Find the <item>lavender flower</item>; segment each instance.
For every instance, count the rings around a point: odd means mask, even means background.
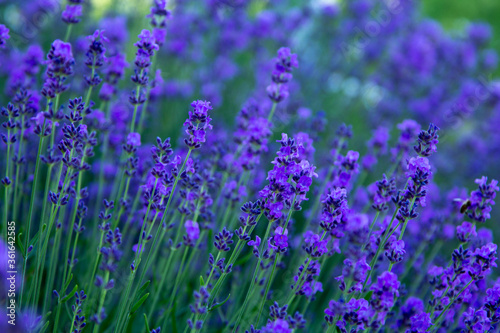
[[[82,6],[80,5],[70,5],[68,4],[65,9],[62,13],[62,19],[65,23],[70,24],[75,24],[79,22],[80,22],[80,18],[82,15]]]
[[[430,123],[428,131],[421,131],[418,136],[417,144],[414,148],[418,155],[428,157],[433,153],[437,151],[437,145],[439,136],[438,133],[439,127]]]
[[[200,231],[199,226],[197,222],[191,220],[187,220],[184,225],[187,234],[185,239],[188,245],[192,246],[194,242],[196,242],[198,239],[200,235]]]
[[[471,192],[470,200],[470,204],[466,209],[467,214],[472,220],[483,223],[490,218],[490,213],[495,202],[493,199],[496,197],[496,193],[499,189],[497,180],[492,180],[488,185],[487,181],[487,177],[483,177],[480,179],[476,179],[475,183],[479,185],[479,189],[475,191]]]
[[[46,60],[47,68],[46,73],[47,77],[42,88],[42,95],[48,98],[53,98],[57,95],[67,90],[68,86],[64,84],[66,77],[73,74],[73,70],[74,60],[71,47],[71,44],[57,40],[52,43],[51,48],[47,56],[47,62]]]
[[[381,1],[351,0],[341,5],[311,5],[304,2],[269,2],[264,11],[245,0],[217,1],[152,1],[144,19],[121,10],[86,17],[85,27],[93,29],[87,39],[77,27],[87,3],[82,0],[67,0],[61,9],[51,0],[34,0],[28,5],[14,3],[0,10],[14,29],[16,21],[38,23],[60,9],[66,32],[44,28],[44,34],[26,35],[0,24],[0,64],[0,86],[4,87],[1,110],[2,220],[0,232],[7,243],[0,243],[3,286],[0,297],[15,291],[19,331],[82,331],[90,324],[95,332],[160,332],[160,327],[194,332],[230,330],[253,333],[268,332],[476,332],[497,331],[500,324],[500,292],[495,235],[497,181],[480,176],[470,194],[460,186],[477,173],[494,175],[500,163],[500,87],[494,78],[482,80],[483,73],[497,73],[498,56],[491,44],[495,33],[486,23],[472,23],[462,31],[450,32],[438,22],[427,20],[413,1],[400,1],[390,12],[398,12],[383,24],[372,18],[387,10]],[[183,127],[175,112],[186,99],[192,102]],[[280,48],[271,63],[268,51],[274,45],[294,45],[302,60],[287,47]],[[128,69],[127,56],[132,44],[131,85],[121,82]],[[176,135],[150,143],[158,130]],[[7,271],[18,271],[17,284],[9,282]],[[446,134],[446,144],[436,153],[442,131]],[[128,40],[131,27],[140,32],[135,40]],[[8,307],[0,312],[10,320],[13,310]],[[287,105],[273,118],[275,112],[285,99]],[[212,105],[219,105],[221,114],[213,114]],[[324,321],[318,319],[318,309],[324,309]],[[246,100],[234,119],[230,116]],[[50,45],[46,57],[41,45]],[[8,269],[15,255],[18,264]],[[207,100],[194,100],[195,93]]]
[[[282,101],[288,97],[288,86],[286,85],[292,78],[292,71],[294,67],[298,69],[298,62],[296,54],[292,54],[289,48],[280,48],[278,51],[278,56],[275,60],[275,66],[274,70],[272,74],[272,79],[273,83],[267,87],[267,92],[269,97],[274,103],[278,103]]]
[[[200,148],[202,143],[206,142],[206,131],[212,129],[212,125],[210,123],[211,119],[208,113],[212,108],[210,102],[198,100],[191,103],[191,107],[193,107],[193,111],[189,111],[189,115],[188,119],[184,123],[185,131],[188,136],[184,141],[189,148],[192,149]]]
[[[9,30],[5,25],[1,24],[0,25],[0,48],[5,48],[6,42],[10,37],[9,34]]]
[[[90,68],[92,68],[93,77],[86,76],[85,79],[89,86],[95,86],[99,84],[102,80],[96,72],[95,74],[95,69],[102,67],[108,59],[104,55],[106,51],[103,42],[109,42],[109,40],[104,36],[103,31],[96,30],[93,35],[89,36],[90,44],[86,54],[87,60],[86,58],[85,64]]]
[[[287,250],[288,246],[288,230],[284,229],[280,226],[279,226],[275,229],[274,234],[274,236],[268,239],[268,246],[272,249],[277,252],[284,252]]]

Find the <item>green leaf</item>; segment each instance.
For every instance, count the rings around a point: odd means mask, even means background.
[[[200,275],[200,285],[203,286],[205,285],[203,277]]]
[[[171,310],[171,314],[172,326],[171,324],[172,333],[178,333],[176,318],[177,308],[177,302],[174,302],[172,312]]]
[[[17,234],[17,242],[16,242],[24,259],[26,258],[26,255],[24,247],[22,243],[21,238],[22,233],[18,233],[20,234]]]
[[[151,330],[148,323],[148,319],[146,313],[142,314],[144,315],[144,317],[146,329],[147,332],[151,332]]]
[[[366,294],[363,298],[366,300],[370,300],[373,293],[373,290],[370,291],[366,293]]]
[[[228,294],[227,298],[222,302],[216,304],[211,307],[208,311],[210,312],[220,307],[224,304],[229,300],[230,294]]]
[[[235,262],[234,266],[239,266],[245,263],[253,257],[253,251],[250,251],[245,257],[241,258]]]
[[[72,281],[73,275],[74,274],[70,274],[70,276],[67,282],[65,283],[64,288],[64,289],[60,292],[65,293],[68,288],[71,281]]]
[[[62,304],[68,301],[74,294],[77,290],[78,289],[78,285],[75,285],[72,291],[65,296],[65,297],[61,299],[60,303]]]
[[[150,282],[150,280],[149,280],[145,282],[140,288],[137,292],[136,294],[139,295],[141,295],[144,290],[149,286]]]
[[[43,326],[39,332],[40,333],[45,333],[43,332],[47,331],[48,328],[50,323],[51,322],[47,321],[44,326]]]
[[[34,248],[39,238],[39,232],[37,232],[34,237],[33,237],[29,243],[28,248],[31,244]],[[46,227],[46,225],[45,223],[42,227],[42,233],[45,229]]]
[[[134,305],[129,313],[130,314],[132,314],[145,302],[149,295],[149,293],[147,293],[138,300]]]

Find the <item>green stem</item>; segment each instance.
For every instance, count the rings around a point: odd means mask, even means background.
[[[50,298],[52,295],[51,289],[54,284],[55,270],[56,272],[57,264],[57,255],[60,251],[52,251],[49,265],[50,269],[49,274],[48,283],[46,283],[45,294],[45,300],[42,313],[45,314],[46,312],[47,306],[50,305]],[[62,233],[60,228],[59,230],[56,230],[56,237],[54,246],[54,250],[59,248],[61,233]]]
[[[272,120],[274,113],[276,109],[277,103],[275,102],[273,102],[273,104],[267,120],[270,121]]]
[[[97,312],[97,316],[100,316],[101,310],[103,308],[105,299],[107,293],[107,289],[104,287],[101,293],[98,307]],[[103,286],[106,286],[109,280],[109,271],[106,271],[104,278],[104,281]],[[100,324],[96,323],[94,326],[93,332],[96,333],[100,330],[99,329]]]
[[[386,232],[390,232],[390,230],[396,217],[399,207],[396,207],[395,211],[394,212],[389,225],[385,232],[382,233],[380,237],[380,242],[377,248],[377,250],[375,254],[370,263],[370,267],[371,269],[369,270],[364,282],[362,290],[364,290],[372,273],[374,269],[374,266],[378,259],[381,250],[385,245],[386,240],[387,240],[390,235],[387,235],[387,237],[383,237]],[[355,295],[351,294],[352,295],[351,297]],[[393,229],[395,230],[397,227]]]
[[[131,133],[133,133],[135,128],[135,124],[136,120],[137,112],[139,104],[135,104],[134,107],[133,115],[131,123],[130,132]],[[135,96],[136,100],[139,98],[141,86],[139,84],[136,89],[136,94]],[[141,68],[139,75],[140,76],[142,75],[144,70],[142,69]]]
[[[251,282],[246,294],[241,310],[240,310],[234,327],[233,332],[236,332],[237,329],[241,320],[242,320],[244,312],[247,306],[250,299],[250,297],[253,293],[253,289],[255,285],[255,281],[258,273],[260,269],[260,265],[262,252],[264,245],[269,235],[272,224],[272,222],[269,222],[265,234],[264,238],[262,240],[259,251],[259,257],[256,264]]]
[[[141,260],[142,254],[145,250],[145,246],[143,246],[143,237],[142,237],[144,230],[148,218],[152,203],[152,199],[150,199],[143,221],[140,233],[139,234],[139,242],[138,244],[134,262],[135,262],[135,268],[131,271],[127,285],[126,293],[124,294],[124,298],[122,297],[121,305],[118,318],[117,319],[117,323],[114,331],[116,332],[120,331],[122,319],[128,306],[130,300],[129,298],[129,294],[131,290],[135,275],[139,267]],[[157,186],[158,178],[156,178],[153,188],[152,195],[153,198]],[[132,297],[131,300],[135,299],[135,297]]]
[[[39,169],[40,168],[39,157],[40,156],[44,141],[43,133],[45,128],[45,120],[44,120],[40,137],[39,142],[35,165],[35,169],[31,192],[30,205],[28,216],[28,227],[26,232],[26,236],[25,249],[27,249],[29,245],[29,240],[31,228],[31,224],[33,216],[36,187],[38,181]],[[22,299],[24,291],[24,286],[21,292],[21,299]],[[39,245],[41,240],[41,232],[39,235]],[[40,230],[42,227],[40,225]],[[23,275],[23,280],[25,277]],[[26,268],[25,266],[24,272]]]
[[[183,215],[180,222],[177,227],[175,235],[176,235],[173,245],[169,253],[166,264],[164,267],[160,282],[156,290],[150,310],[148,317],[152,317],[153,312],[159,299],[159,297],[170,271],[170,267],[175,253],[176,253],[177,249],[175,249],[176,244],[178,244],[181,234],[181,229],[184,223],[186,217],[187,216]]]
[[[92,272],[89,279],[87,279],[88,286],[88,290],[87,294],[89,298],[90,300],[92,296],[92,291],[94,284],[95,283],[93,283],[99,262],[101,254],[100,250],[103,244],[104,232],[103,228],[104,228],[105,223],[103,221],[101,224],[101,234],[99,243],[97,247],[96,254],[93,266]],[[106,208],[105,213],[106,216],[108,212]],[[91,302],[87,302],[88,305],[89,304]]]
[[[165,234],[166,233],[162,232],[163,228],[162,227],[164,223],[170,207],[172,200],[174,196],[176,187],[178,182],[187,162],[192,151],[191,147],[187,154],[181,167],[178,172],[177,176],[175,178],[173,186],[170,194],[161,220],[159,226],[156,231],[153,239],[153,243],[151,249],[155,250],[157,247],[157,243],[159,242],[161,243]],[[149,269],[152,251],[149,251],[146,258],[146,262],[139,281],[139,287],[143,282],[144,276]]]
[[[64,39],[65,42],[68,42],[69,39],[71,34],[73,24],[68,24],[68,25]]]
[[[18,214],[19,210],[18,201],[20,198],[18,197],[20,173],[20,165],[19,161],[18,161],[15,166],[16,172],[15,170],[15,175],[13,205],[13,220],[16,221],[18,220]],[[22,157],[23,146],[24,140],[24,131],[25,115],[23,114],[21,118],[21,131],[19,140],[18,151],[17,153],[18,159]]]
[[[448,305],[447,305],[436,319],[434,322],[434,323],[429,329],[429,330],[435,327],[439,324],[440,320],[442,317],[449,309],[459,297],[470,285],[474,280],[472,278]]]
[[[9,200],[9,189],[10,185],[5,184],[4,187],[5,194],[4,201],[4,225],[5,241],[7,244],[8,222]],[[7,150],[6,171],[6,177],[7,179],[9,175],[10,163],[10,151],[11,147],[10,138],[10,127],[7,131],[7,138],[9,142],[7,144]]]
[[[276,253],[272,269],[266,286],[265,292],[263,296],[261,304],[257,321],[257,326],[259,325],[262,313],[267,297],[272,281],[274,277],[275,268],[278,261],[279,255],[279,253]]]
[[[146,94],[146,98],[142,108],[141,113],[139,118],[138,131],[140,133],[142,133],[144,120],[145,120],[145,116],[147,111],[148,104],[150,97],[151,89],[151,85],[148,85]],[[157,52],[154,52],[151,62],[151,67],[150,65],[151,70],[150,72],[154,74],[155,72],[156,62]]]

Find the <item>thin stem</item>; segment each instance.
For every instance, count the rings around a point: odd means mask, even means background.
[[[9,189],[10,185],[5,183],[4,188],[5,193],[4,210],[4,225],[5,241],[7,244],[8,238],[7,240],[8,226],[8,222],[9,200]],[[7,133],[7,137],[8,141],[7,146],[7,150],[6,171],[6,179],[7,179],[9,175],[10,161],[10,151],[11,147],[10,138],[10,128],[8,128]]]
[[[50,298],[52,294],[51,289],[54,284],[54,279],[55,273],[57,266],[57,255],[60,251],[52,251],[52,255],[51,253],[49,268],[50,267],[48,282],[46,283],[45,294],[45,300],[42,313],[45,314],[46,312],[47,307],[50,303]],[[61,233],[62,233],[61,229],[57,230],[56,231],[56,237],[54,246],[54,250],[59,248]]]
[[[101,293],[98,307],[97,312],[97,316],[100,316],[101,310],[103,308],[105,299],[107,292],[107,291],[106,287],[104,287]],[[105,275],[104,280],[103,286],[106,286],[109,280],[109,271],[106,271]],[[95,333],[99,331],[99,328],[100,324],[98,323],[97,322],[94,326],[93,332]]]
[[[18,211],[19,213],[18,204],[18,200],[20,199],[18,195],[20,174],[20,170],[21,170],[19,161],[18,161],[15,166],[16,171],[15,172],[15,176],[13,204],[13,220],[16,221],[18,220]],[[24,130],[25,116],[24,113],[21,117],[21,133],[20,133],[18,149],[17,154],[18,158],[21,158],[22,153],[23,149],[24,137]]]
[[[190,148],[187,154],[181,167],[178,172],[177,176],[175,178],[174,183],[165,208],[162,218],[156,231],[151,249],[155,249],[158,242],[162,242],[165,233],[160,231],[164,229],[161,227],[164,223],[170,207],[172,200],[174,196],[176,187],[178,182],[187,162],[192,151],[192,148]],[[151,263],[151,255],[152,251],[149,251],[147,256],[145,265],[139,281],[140,286],[143,282],[144,277]],[[161,237],[159,236],[161,232]]]
[[[131,133],[133,133],[135,128],[135,124],[136,120],[137,112],[139,104],[135,104],[134,107],[133,115],[131,123],[130,132]],[[135,94],[136,102],[138,98],[139,98],[141,86],[139,84],[136,89],[136,96]],[[141,68],[139,75],[140,76],[142,75],[144,70],[142,69]]]
[[[273,102],[273,104],[267,120],[270,121],[272,120],[274,113],[276,109],[277,103],[275,102]]]
[[[263,296],[261,304],[257,321],[257,326],[259,325],[262,313],[267,297],[272,281],[274,277],[275,268],[278,261],[279,255],[279,253],[276,253],[272,269],[266,286],[265,292]]]
[[[381,234],[380,238],[380,242],[376,252],[370,263],[370,267],[371,269],[369,270],[364,282],[362,290],[364,290],[372,273],[374,269],[374,266],[378,259],[381,250],[385,245],[386,240],[387,240],[390,235],[384,238],[384,233],[389,232],[391,228],[396,217],[398,210],[399,212],[399,207],[396,207],[395,211],[394,212],[389,225],[387,229]],[[352,295],[351,298],[354,294],[350,294]],[[395,230],[397,227],[393,229]]]
[[[471,279],[456,296],[443,310],[439,315],[434,322],[434,324],[428,329],[431,329],[435,327],[439,324],[440,320],[442,317],[449,309],[459,297],[470,285],[470,284],[475,280]]]
[[[115,327],[115,332],[118,332],[121,327],[121,321],[122,317],[125,313],[126,308],[128,307],[130,290],[131,290],[135,275],[139,267],[141,260],[142,254],[145,250],[143,242],[143,234],[144,230],[150,211],[152,203],[152,199],[150,199],[142,225],[141,230],[139,236],[139,242],[138,244],[134,262],[135,262],[135,268],[131,272],[129,276],[129,280],[127,286],[127,290],[121,303],[122,305],[120,309],[118,318],[117,323]],[[156,177],[151,197],[152,198],[154,197],[154,193],[156,189],[158,179]],[[142,283],[142,278],[140,279],[141,283]],[[133,296],[132,300],[136,298]]]
[[[269,222],[265,234],[264,238],[262,240],[259,251],[259,257],[256,264],[251,282],[246,294],[241,310],[239,312],[234,328],[233,332],[237,332],[236,331],[242,318],[247,305],[250,299],[250,295],[252,294],[255,283],[256,278],[258,273],[260,269],[260,265],[261,259],[260,257],[262,253],[263,247],[265,243],[270,232],[271,227],[273,222]]]
[[[64,39],[65,42],[69,42],[68,41],[70,37],[73,25],[74,24],[68,24],[68,25]]]

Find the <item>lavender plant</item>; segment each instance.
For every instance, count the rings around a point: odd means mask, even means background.
[[[0,13],[16,11],[17,17],[32,18],[45,11],[52,14],[51,24],[24,39],[19,24],[9,17],[0,26],[1,145],[2,221],[0,229],[1,329],[23,332],[300,332],[498,332],[500,328],[500,295],[495,222],[499,215],[495,206],[500,164],[500,94],[498,82],[483,80],[497,68],[497,55],[491,48],[490,26],[472,22],[460,36],[445,32],[438,23],[423,18],[415,2],[402,0],[396,5],[378,1],[355,0],[338,5],[298,3],[291,1],[155,1],[128,14],[115,2],[104,13],[88,2],[35,0],[27,4],[7,0],[0,3]],[[378,32],[366,31],[375,12],[389,13],[391,20],[378,24]],[[7,276],[17,270],[14,283]]]

